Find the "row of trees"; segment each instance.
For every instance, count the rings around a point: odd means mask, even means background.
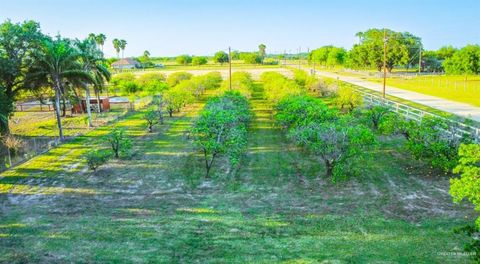
[[[230,162],[231,166],[238,164],[242,155],[245,152],[247,144],[247,129],[252,117],[252,114],[248,100],[238,92],[234,91],[228,91],[222,96],[216,97],[209,99],[203,110],[195,122],[191,130],[191,135],[195,144],[201,150],[205,162],[206,176],[208,178],[215,160],[223,155],[227,156]]]
[[[384,61],[384,47],[386,47],[386,67],[389,72],[395,67],[403,67],[408,68],[421,66],[423,70],[435,72],[440,72],[444,71],[448,74],[476,74],[480,73],[480,45],[468,45],[460,49],[458,49],[448,46],[443,47],[436,51],[429,51],[423,50],[423,45],[420,38],[408,32],[397,32],[387,29],[370,29],[364,32],[360,32],[355,35],[359,38],[359,43],[354,45],[352,49],[348,51],[342,48],[331,46],[325,46],[311,51],[308,55],[308,60],[319,65],[328,67],[343,66],[351,68],[364,68],[382,70]]]
[[[62,100],[65,108],[65,102],[70,95],[79,98],[79,94],[85,93],[88,105],[90,96],[90,90],[92,86],[97,93],[103,89],[104,83],[110,79],[110,74],[105,65],[102,51],[98,47],[97,38],[89,37],[84,40],[73,40],[64,38],[60,36],[52,37],[42,34],[38,23],[31,21],[20,23],[14,23],[7,21],[0,25],[0,96],[2,103],[0,109],[0,132],[6,135],[9,131],[8,120],[14,109],[14,103],[19,94],[27,90],[38,96],[45,95],[49,97],[53,95],[53,99],[60,139],[64,139],[61,120],[60,104]],[[91,126],[91,117],[90,108],[87,104],[88,119]]]

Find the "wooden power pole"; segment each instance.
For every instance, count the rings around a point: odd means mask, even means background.
[[[420,44],[419,49],[419,67],[418,71],[420,75],[421,72],[422,66],[422,47]]]
[[[229,89],[232,90],[232,60],[231,51],[231,47],[229,47],[229,56],[228,54],[229,58]]]
[[[384,29],[384,49],[383,64],[383,68],[384,72],[383,77],[383,87],[382,96],[385,100],[386,96],[386,86],[387,68],[386,62],[387,58],[387,36],[386,29]]]

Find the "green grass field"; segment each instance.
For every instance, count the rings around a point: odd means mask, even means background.
[[[101,144],[99,138],[109,130],[109,126],[98,128],[0,175],[0,199],[2,207],[0,222],[0,263],[65,263],[74,262],[95,263],[464,263],[470,261],[466,256],[449,254],[459,252],[467,237],[454,234],[451,229],[475,221],[471,206],[453,204],[448,193],[448,177],[428,170],[426,165],[413,159],[401,148],[402,138],[380,137],[380,146],[371,152],[373,156],[360,176],[347,182],[335,184],[323,177],[323,165],[288,143],[283,132],[276,127],[271,119],[271,107],[263,100],[261,84],[257,84],[256,91],[251,101],[256,116],[249,135],[248,150],[238,170],[230,171],[222,159],[216,164],[212,178],[206,181],[201,157],[187,138],[187,131],[204,100],[188,107],[182,115],[170,119],[153,133],[147,134],[141,111],[120,120],[118,126],[125,127],[134,140],[134,157],[130,160],[112,161],[94,173],[88,172],[81,156],[85,151]]]
[[[469,76],[465,82],[465,76],[446,76],[441,75],[437,76],[421,76],[404,78],[402,77],[392,77],[387,80],[388,85],[420,93],[434,96],[451,100],[470,104],[476,106],[480,106],[480,76]],[[382,82],[382,78],[368,78],[369,81]]]

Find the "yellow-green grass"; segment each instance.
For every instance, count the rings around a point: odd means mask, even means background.
[[[0,219],[0,262],[53,263],[83,262],[88,263],[318,263],[324,261],[328,263],[460,263],[468,262],[468,257],[458,253],[467,238],[453,233],[452,228],[474,221],[471,207],[453,204],[448,194],[448,178],[426,168],[424,163],[416,161],[402,149],[402,138],[380,138],[379,147],[371,150],[372,160],[364,161],[360,176],[336,185],[324,177],[324,167],[320,162],[292,145],[271,118],[271,106],[264,99],[261,85],[257,85],[251,103],[256,116],[249,131],[247,152],[236,169],[230,170],[225,157],[221,157],[214,166],[211,179],[205,179],[202,155],[188,139],[188,130],[203,102],[192,106],[184,117],[168,118],[165,125],[157,127],[155,133],[147,134],[141,111],[127,117],[118,124],[125,127],[134,140],[135,154],[131,160],[112,160],[95,173],[87,172],[81,154],[102,144],[100,139],[110,127],[93,131],[2,175],[0,197],[3,215]]]
[[[480,76],[468,76],[466,81],[464,76],[459,76],[437,75],[433,76],[429,75],[430,76],[393,77],[387,78],[387,85],[407,90],[442,98],[454,101],[466,103],[476,106],[480,106]],[[377,82],[382,82],[382,78],[367,78],[367,80]]]

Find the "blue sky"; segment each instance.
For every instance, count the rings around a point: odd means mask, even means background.
[[[108,38],[105,48],[106,55],[115,55],[110,41],[114,38],[121,38],[127,40],[126,56],[136,56],[148,49],[153,56],[171,56],[180,54],[209,55],[220,49],[226,50],[229,45],[238,50],[256,50],[259,43],[266,43],[268,52],[296,51],[301,47],[302,51],[331,44],[350,48],[356,40],[355,33],[375,27],[380,28],[386,27],[399,31],[408,31],[422,38],[426,49],[436,49],[446,44],[461,46],[480,43],[480,0],[356,0],[332,0],[328,1],[296,0],[147,0],[0,0],[0,22],[8,18],[15,22],[31,19],[40,22],[43,32],[52,35],[59,33],[66,37],[83,38],[91,32],[106,34]]]

